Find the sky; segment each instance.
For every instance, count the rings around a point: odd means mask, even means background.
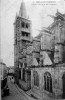
[[[19,14],[19,10],[22,2],[22,0],[4,0],[0,0],[1,8],[1,12],[0,16],[1,20],[1,58],[2,58],[4,63],[8,66],[14,66],[14,23],[16,15],[17,12],[17,16]],[[39,34],[39,33],[43,26],[44,27],[48,27],[53,21],[53,19],[48,15],[55,15],[55,14],[57,11],[58,8],[59,12],[64,13],[65,13],[65,0],[23,0],[25,3],[27,12],[27,16],[28,15],[30,19],[32,24],[31,33],[33,37],[34,37]],[[52,1],[54,2],[49,2]]]

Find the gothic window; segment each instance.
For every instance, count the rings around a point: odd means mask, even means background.
[[[44,75],[44,89],[50,92],[52,92],[52,81],[51,74],[48,72],[47,71]]]
[[[39,77],[37,71],[34,71],[33,75],[34,77],[34,85],[38,87],[39,85]]]

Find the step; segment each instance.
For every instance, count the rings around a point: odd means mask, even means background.
[[[32,92],[32,90],[29,90],[25,93],[30,96]]]

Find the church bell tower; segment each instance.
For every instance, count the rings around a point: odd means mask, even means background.
[[[23,66],[23,62],[25,67],[27,65],[26,60],[26,55],[27,45],[31,43],[31,22],[28,17],[27,15],[25,3],[23,0],[20,7],[19,15],[16,15],[14,26],[14,32],[15,30],[14,35],[14,65],[18,67],[22,67]]]

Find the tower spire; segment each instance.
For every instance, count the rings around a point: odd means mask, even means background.
[[[27,18],[27,15],[26,8],[24,0],[22,0],[21,7],[20,6],[19,16],[24,17],[22,18]]]

